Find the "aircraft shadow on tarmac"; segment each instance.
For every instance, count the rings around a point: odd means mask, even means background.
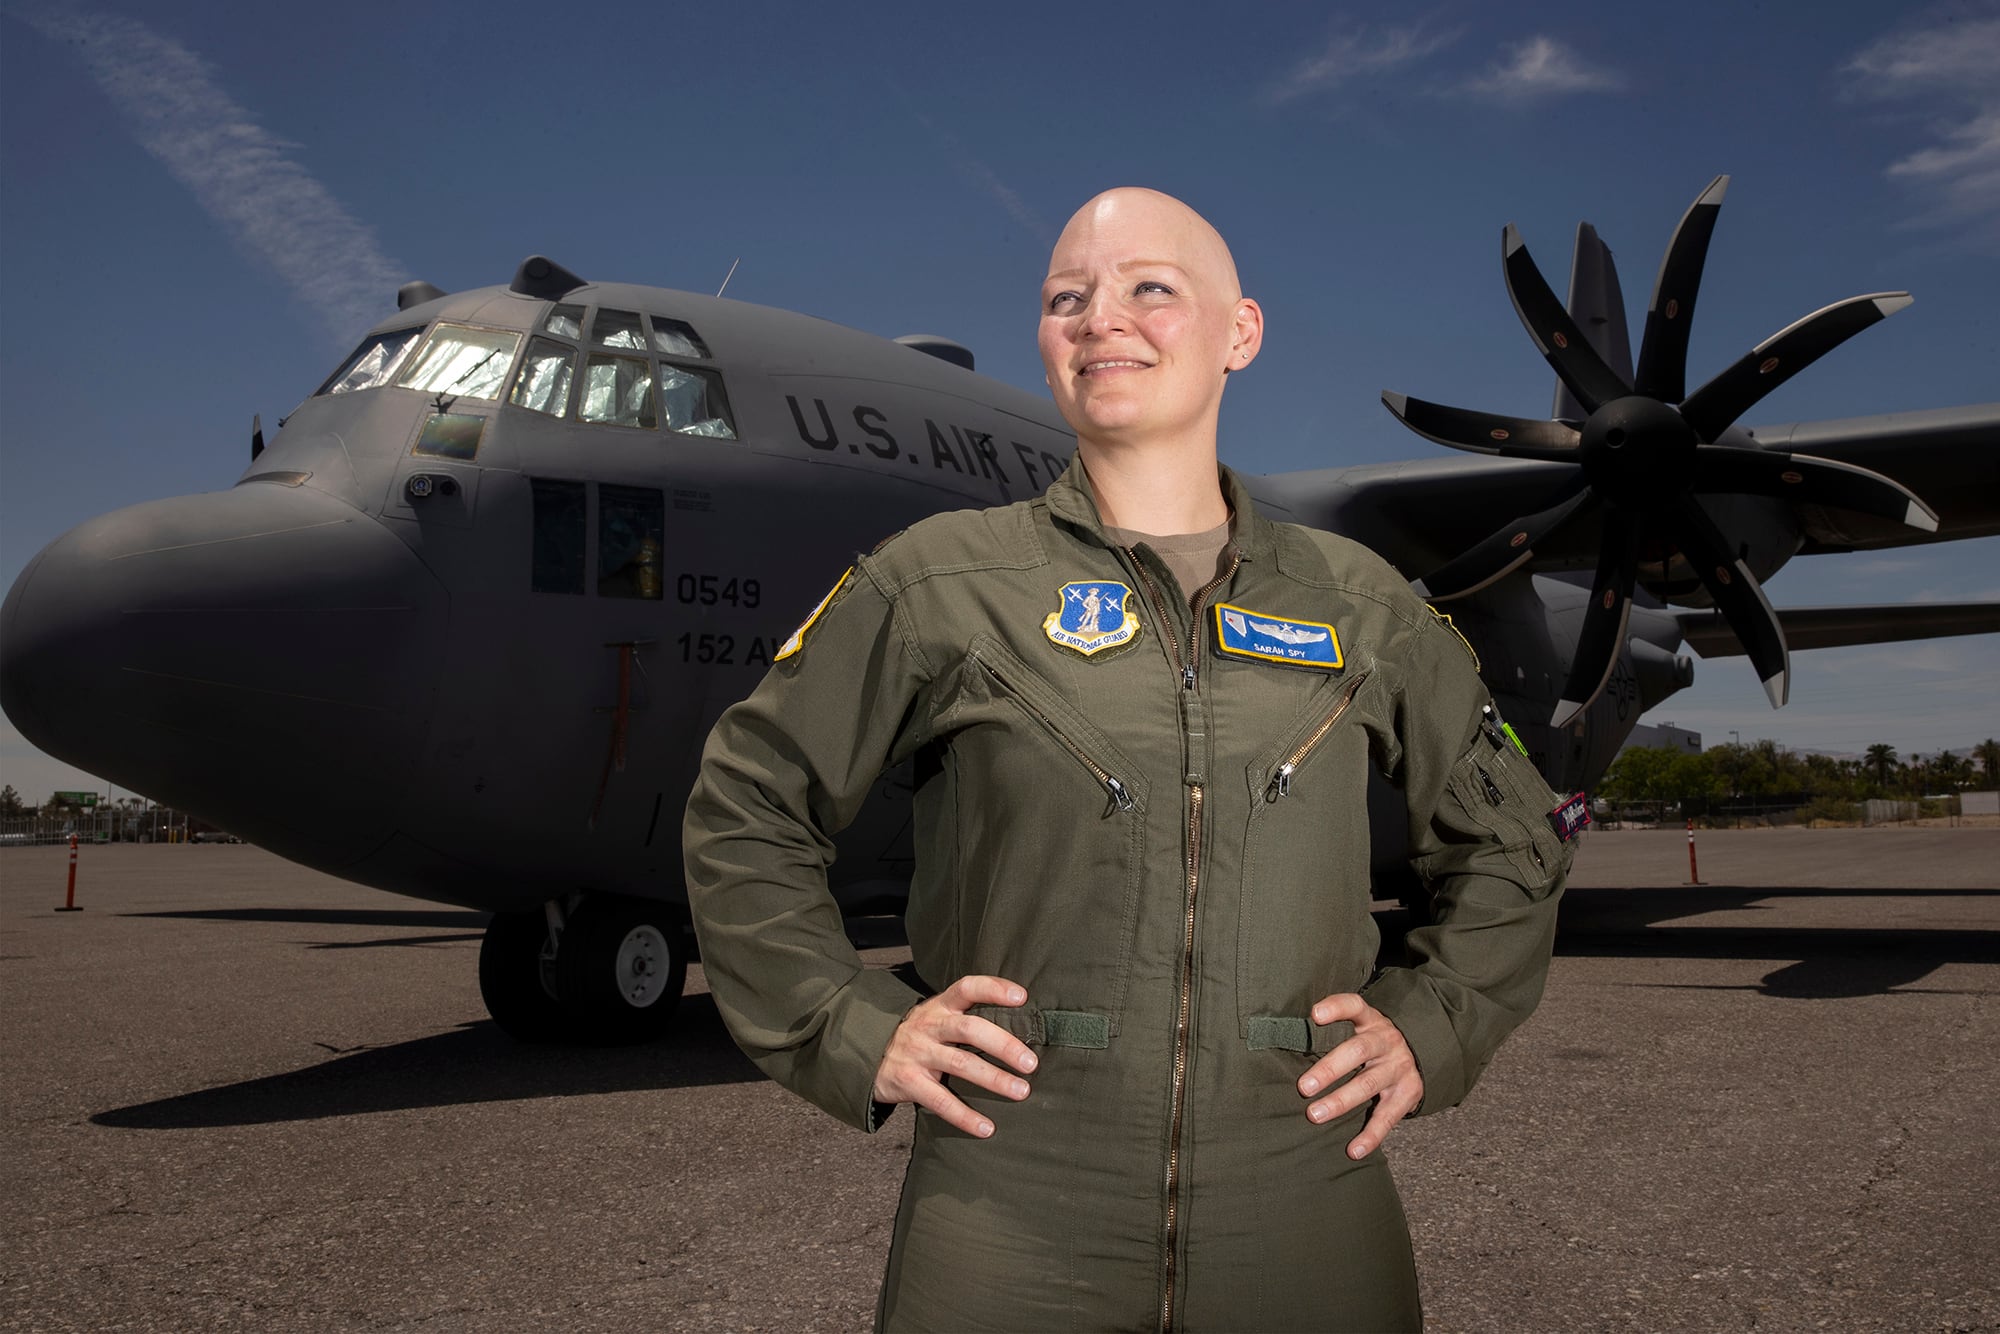
[[[122,913],[126,917],[225,921],[404,927],[459,927],[476,933],[482,931],[492,915],[485,912],[452,908],[369,910],[347,909],[298,909],[258,907],[235,909],[197,909]]]
[[[1690,989],[1753,990],[1768,996],[1795,999],[1832,999],[1884,994],[1894,990],[1933,990],[1911,986],[1942,966],[1953,963],[2000,964],[2000,931],[1981,929],[1923,929],[1882,926],[1871,917],[1871,907],[1857,905],[1844,916],[1852,925],[1668,924],[1703,914],[1779,912],[1782,900],[1892,900],[1899,897],[2000,899],[2000,889],[1972,888],[1874,889],[1739,887],[1708,885],[1659,888],[1575,888],[1567,891],[1561,906],[1554,953],[1562,957],[1786,960],[1755,984],[1632,983]],[[1379,916],[1385,942],[1400,939],[1408,918],[1399,911]]]
[[[430,926],[467,928],[459,933],[420,936],[400,935],[367,940],[315,942],[306,947],[314,949],[333,950],[421,946],[475,942],[481,939],[491,914],[479,911],[447,909],[417,910],[358,910],[250,908],[242,909],[185,910],[127,913],[122,916],[223,921],[407,927]]]
[[[599,1048],[525,1045],[514,1041],[489,1020],[463,1024],[454,1030],[405,1042],[343,1053],[314,1066],[97,1113],[89,1120],[105,1127],[164,1130],[253,1125],[486,1102],[749,1082],[765,1078],[729,1039],[711,996],[701,992],[682,998],[671,1038],[645,1046]]]

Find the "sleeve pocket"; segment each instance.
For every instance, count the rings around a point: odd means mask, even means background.
[[[1526,758],[1509,749],[1495,750],[1477,737],[1455,766],[1448,788],[1451,799],[1475,830],[1499,846],[1511,875],[1532,898],[1540,899],[1552,891],[1568,862],[1568,852],[1548,826],[1545,813],[1555,803],[1546,786]],[[1485,858],[1475,855],[1470,870],[1503,875],[1498,865],[1478,866]]]

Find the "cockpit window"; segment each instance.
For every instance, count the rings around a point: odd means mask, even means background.
[[[588,359],[583,395],[579,408],[579,420],[651,429],[657,425],[652,393],[652,364],[644,359],[592,353]]]
[[[604,484],[599,487],[599,538],[597,591],[599,596],[656,600],[662,599],[662,537],[664,526],[664,497],[658,490]]]
[[[707,360],[711,355],[702,340],[688,323],[653,314],[651,318],[654,350],[669,355]]]
[[[573,369],[574,350],[566,344],[542,337],[533,337],[530,342],[510,398],[512,404],[559,417],[567,413]]]
[[[646,343],[638,312],[600,309],[593,320],[591,341],[596,344],[622,349],[645,350]]]
[[[712,371],[662,362],[660,366],[661,388],[669,426],[682,433],[729,439],[735,439],[728,403],[719,376]]]
[[[388,382],[421,332],[422,325],[413,328],[370,336],[319,390],[318,394],[334,394],[374,388]]]
[[[559,304],[554,307],[544,323],[543,329],[547,332],[574,339],[581,336],[584,309],[581,305]]]
[[[586,509],[585,486],[583,482],[531,478],[533,523],[531,586],[533,592],[583,595],[585,589],[586,551],[585,524]]]
[[[440,323],[425,342],[397,384],[404,387],[456,397],[491,400],[499,398],[520,339],[520,334]]]

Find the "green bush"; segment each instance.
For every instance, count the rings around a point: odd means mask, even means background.
[[[1861,805],[1835,797],[1821,795],[1797,811],[1798,818],[1809,824],[1820,821],[1844,824],[1860,824],[1863,814]]]

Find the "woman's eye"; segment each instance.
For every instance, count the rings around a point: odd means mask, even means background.
[[[1173,289],[1162,283],[1153,281],[1139,283],[1135,291],[1141,293],[1150,291],[1169,295],[1173,295]]]
[[[1054,311],[1062,309],[1067,305],[1080,300],[1079,294],[1073,291],[1063,291],[1050,298],[1048,305],[1050,310]]]

